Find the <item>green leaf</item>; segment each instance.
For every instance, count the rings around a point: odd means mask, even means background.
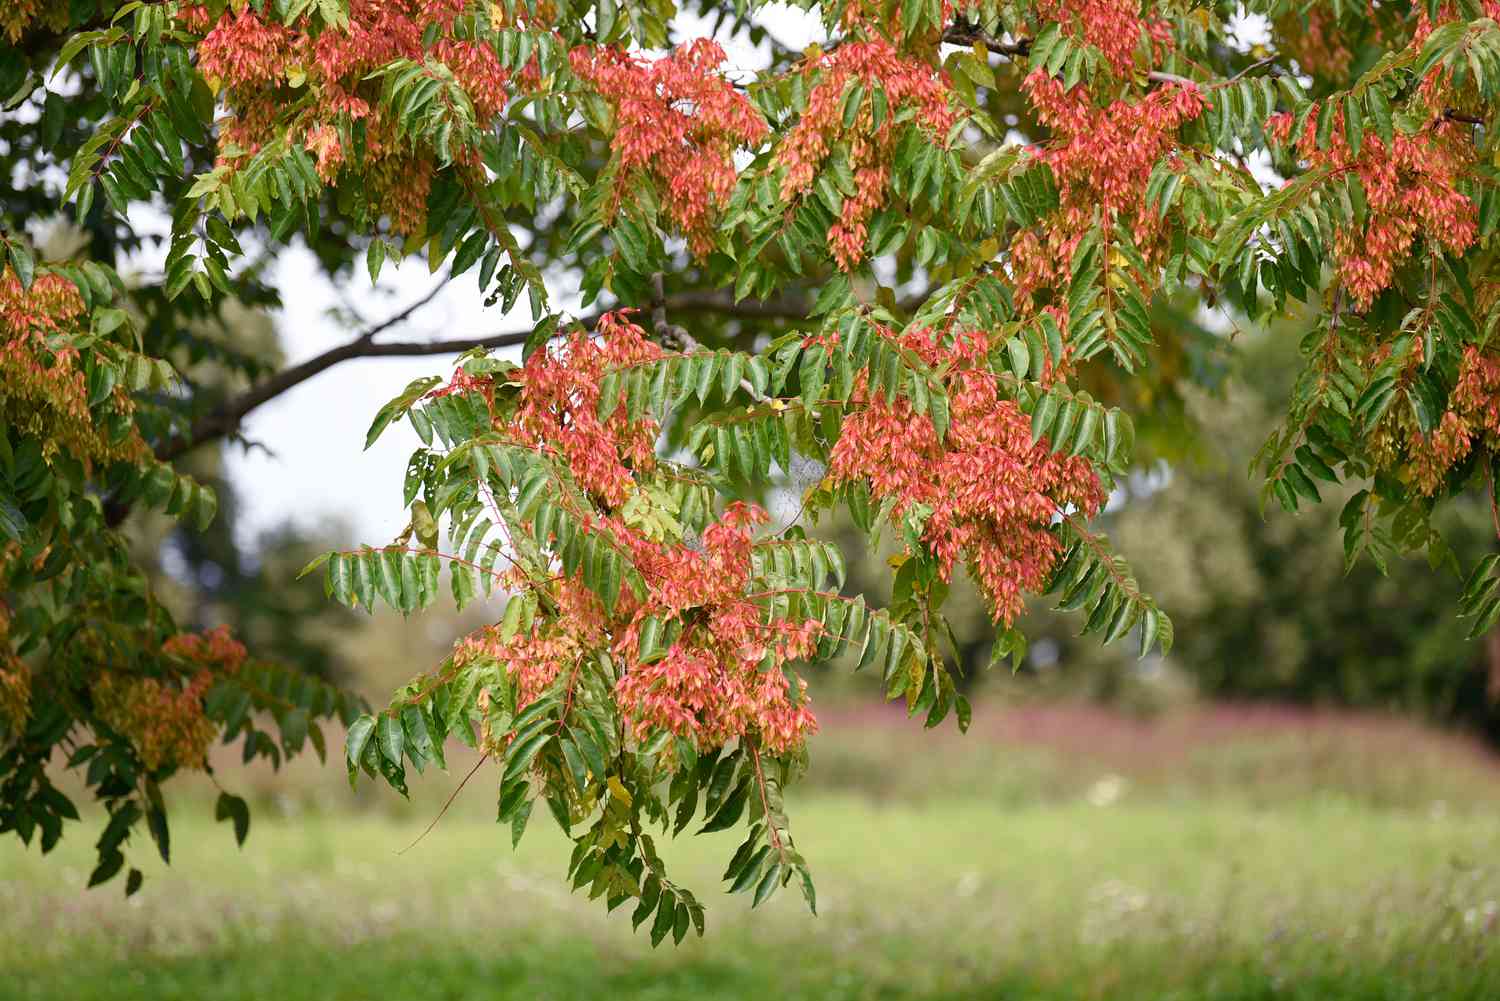
[[[320,567],[326,563],[334,554],[331,552],[326,552],[316,557],[303,567],[297,575],[296,579],[301,579]]]
[[[506,765],[503,781],[509,781],[517,777],[527,769],[542,747],[556,736],[552,727],[548,726],[526,737],[524,741],[518,739],[508,750],[506,757]]]
[[[248,833],[250,822],[248,805],[244,799],[226,792],[221,792],[216,802],[215,817],[217,821],[231,820],[237,844],[242,846]]]
[[[8,244],[8,254],[11,265],[14,270],[23,290],[29,290],[34,280],[35,268],[34,259],[30,251],[19,242],[13,241]]]
[[[449,276],[455,278],[464,273],[476,263],[484,252],[489,240],[489,233],[482,229],[474,232],[463,243],[455,255]]]
[[[669,894],[663,893],[660,898],[650,937],[653,947],[658,946],[672,928],[675,922],[675,898]]]
[[[1031,423],[1031,438],[1034,443],[1040,440],[1047,435],[1058,412],[1059,406],[1059,398],[1057,394],[1049,393],[1041,398],[1033,411]]]
[[[403,391],[384,405],[377,413],[367,433],[364,449],[370,448],[392,422],[407,414],[416,403],[443,381],[440,376],[428,376],[412,380]]]
[[[375,719],[369,715],[362,715],[350,725],[346,738],[346,759],[351,787],[354,784],[358,767],[364,755],[365,749],[376,728]]]
[[[372,286],[376,284],[386,258],[387,252],[386,244],[382,240],[376,239],[370,242],[366,255],[366,265]]]
[[[662,624],[658,618],[651,616],[644,619],[639,627],[638,640],[638,662],[644,664],[651,663],[664,657],[667,649],[661,644]]]
[[[392,713],[385,713],[378,718],[376,729],[379,748],[384,758],[395,765],[401,765],[404,753],[404,733],[400,720]]]
[[[24,537],[29,529],[29,523],[17,505],[4,487],[0,487],[0,531],[17,543],[24,543]]]
[[[771,896],[779,884],[783,871],[780,865],[773,865],[768,868],[757,886],[752,903],[752,908],[757,907]]]
[[[721,831],[733,826],[742,816],[750,791],[750,782],[742,781],[732,794],[724,802],[700,831],[699,834]]]

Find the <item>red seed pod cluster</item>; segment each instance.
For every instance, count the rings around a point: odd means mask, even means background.
[[[1457,255],[1467,249],[1477,237],[1477,207],[1457,187],[1457,179],[1468,168],[1473,156],[1471,138],[1461,124],[1439,120],[1414,135],[1395,131],[1388,146],[1378,135],[1365,135],[1357,152],[1350,149],[1343,125],[1343,107],[1334,110],[1325,149],[1318,146],[1318,115],[1308,115],[1302,135],[1295,137],[1295,150],[1309,167],[1326,169],[1332,175],[1353,171],[1361,182],[1368,207],[1363,227],[1341,226],[1334,235],[1339,276],[1358,310],[1367,309],[1379,293],[1390,286],[1396,268],[1410,255],[1417,237]],[[1277,142],[1290,143],[1293,124],[1288,114],[1274,116],[1267,126]]]
[[[26,290],[13,270],[0,270],[0,385],[0,417],[21,431],[38,436],[48,456],[63,451],[87,462],[141,458],[147,449],[134,429],[118,440],[98,428],[90,415],[88,386],[80,350],[58,335],[76,332],[89,324],[78,288],[60,274],[39,274]],[[111,405],[128,414],[133,404],[124,389],[118,386],[111,395]]]
[[[585,530],[626,558],[645,584],[641,596],[625,587],[609,612],[580,579],[559,576],[540,582],[514,571],[508,582],[519,591],[535,591],[546,612],[536,617],[531,628],[507,635],[502,625],[488,626],[469,635],[455,648],[455,666],[486,660],[500,665],[516,689],[518,706],[531,702],[561,678],[572,678],[586,659],[607,651],[624,670],[616,686],[617,701],[639,737],[663,729],[709,749],[749,735],[776,752],[796,748],[816,726],[802,683],[788,677],[785,666],[812,653],[822,626],[808,619],[766,621],[752,575],[753,532],[768,519],[759,506],[732,502],[695,542],[651,536],[632,523],[621,509],[655,467],[656,423],[652,420],[628,421],[620,407],[602,422],[597,414],[603,374],[658,359],[662,353],[625,314],[606,314],[592,336],[579,330],[562,347],[536,353],[512,379],[522,385],[516,413],[496,429],[532,449],[558,459],[601,509],[570,510]],[[658,658],[642,647],[642,629],[647,620],[676,623],[674,642]],[[469,382],[437,391],[487,391],[483,378]]]
[[[630,541],[633,557],[647,582],[648,596],[615,641],[615,650],[630,667],[615,689],[640,738],[659,728],[693,740],[700,748],[717,747],[752,734],[773,753],[796,749],[817,727],[802,680],[790,681],[784,669],[791,662],[811,655],[822,629],[817,621],[778,619],[764,623],[762,609],[750,592],[753,528],[768,521],[766,513],[757,506],[735,501],[704,531],[701,549],[652,542],[636,535]],[[681,621],[684,629],[663,658],[641,664],[640,628],[647,616]]]
[[[204,34],[198,48],[199,69],[219,91],[232,112],[220,131],[221,162],[236,164],[281,130],[274,127],[285,104],[310,92],[316,97],[294,121],[291,131],[314,158],[324,183],[335,183],[352,154],[349,123],[361,122],[365,131],[360,151],[366,193],[375,209],[389,219],[393,233],[410,234],[423,230],[433,163],[429,150],[414,150],[396,140],[395,124],[384,120],[377,107],[380,82],[369,75],[399,60],[442,64],[464,90],[481,125],[502,114],[515,91],[537,84],[532,66],[514,81],[490,45],[451,36],[455,22],[470,6],[463,0],[350,0],[347,26],[314,30],[310,12],[285,25],[249,8],[227,10],[215,21],[202,5],[185,5],[177,15],[181,26]],[[430,49],[423,48],[424,33],[435,26],[440,34]],[[470,150],[454,150],[460,161],[475,154]]]
[[[1415,426],[1409,431],[1406,451],[1413,484],[1424,496],[1432,496],[1444,482],[1450,469],[1469,454],[1471,443],[1471,427],[1457,412],[1450,411],[1444,414],[1438,426],[1425,435]]]
[[[206,752],[221,727],[204,715],[204,698],[219,678],[236,673],[246,661],[246,648],[231,635],[226,625],[197,634],[184,632],[165,641],[161,653],[182,663],[174,665],[174,673],[160,677],[131,675],[115,671],[104,671],[89,686],[97,714],[107,726],[129,739],[147,769],[206,767]],[[182,668],[198,665],[189,677],[181,675]]]
[[[235,638],[226,624],[198,633],[181,633],[167,640],[162,647],[162,652],[222,674],[232,674],[238,672],[247,659],[247,651],[244,645]]]
[[[618,160],[612,212],[633,183],[643,178],[655,187],[672,222],[684,233],[694,254],[705,258],[713,246],[715,216],[733,190],[737,177],[733,157],[736,150],[757,146],[769,133],[766,123],[747,98],[721,74],[726,55],[716,42],[702,37],[654,62],[614,48],[579,47],[570,54],[574,72],[598,91],[613,108],[616,120],[612,148]]]
[[[201,768],[205,766],[207,750],[220,729],[203,714],[203,699],[213,682],[213,673],[204,669],[183,685],[151,677],[132,677],[112,672],[101,673],[90,688],[98,717],[109,727],[129,739],[147,769],[151,771],[166,767]]]
[[[578,328],[561,348],[535,352],[518,375],[523,385],[521,403],[507,432],[523,444],[558,455],[580,486],[609,508],[623,505],[634,485],[634,473],[649,471],[655,464],[656,421],[648,417],[631,422],[622,408],[616,408],[605,421],[598,417],[601,379],[608,369],[640,364],[661,357],[662,351],[626,313],[610,313],[600,318],[595,337]]]
[[[1101,51],[1117,74],[1128,74],[1134,64],[1135,54],[1144,36],[1154,44],[1163,44],[1167,38],[1165,23],[1159,20],[1148,20],[1140,16],[1140,4],[1134,0],[1039,0],[1035,10],[1043,20],[1059,23],[1064,33]]]
[[[8,0],[0,10],[0,36],[12,42],[19,41],[24,33],[40,26],[56,31],[64,30],[69,22],[69,5],[41,0]]]
[[[801,117],[776,152],[777,163],[782,167],[781,198],[790,202],[810,189],[830,152],[838,145],[846,150],[857,190],[843,200],[841,215],[829,231],[829,248],[837,264],[849,272],[865,257],[866,225],[871,215],[886,203],[891,159],[899,134],[895,114],[898,108],[914,107],[918,124],[936,141],[942,141],[958,118],[944,72],[903,53],[881,36],[865,41],[850,41],[807,62],[804,72],[816,80]],[[866,96],[852,120],[846,125],[845,102],[856,85]],[[878,100],[873,96],[877,89],[884,95]]]
[[[936,331],[920,330],[903,335],[900,342],[933,366],[946,366],[952,425],[941,442],[928,415],[916,414],[904,396],[890,401],[882,393],[861,396],[865,406],[847,419],[833,452],[830,473],[835,482],[865,481],[877,501],[894,500],[893,517],[900,518],[916,507],[926,512],[921,539],[937,558],[946,579],[956,565],[964,565],[983,593],[997,622],[1011,623],[1022,609],[1025,594],[1043,589],[1063,549],[1050,528],[1059,512],[1093,516],[1106,500],[1100,479],[1087,459],[1054,454],[1045,440],[1032,441],[1029,419],[1013,400],[1002,398],[997,378],[984,362],[989,343],[983,332],[958,330],[948,342]]]
[[[1500,450],[1500,359],[1471,345],[1465,348],[1457,384],[1452,397],[1453,404],[1474,435],[1484,437],[1492,450]]]
[[[11,613],[0,604],[0,734],[14,733],[22,729],[30,714],[32,678],[30,669],[26,662],[13,652],[11,641]],[[19,547],[14,543],[8,543],[0,552],[0,571],[6,570],[11,561],[17,558]]]
[[[1179,127],[1200,115],[1209,101],[1198,87],[1173,84],[1162,85],[1137,100],[1117,99],[1101,108],[1082,85],[1067,90],[1058,79],[1036,70],[1026,77],[1022,87],[1041,122],[1053,132],[1049,143],[1034,154],[1050,167],[1058,188],[1060,206],[1038,225],[1023,231],[1012,243],[1012,262],[1018,299],[1026,303],[1037,290],[1066,284],[1073,252],[1097,217],[1106,227],[1122,227],[1142,255],[1150,260],[1166,229],[1160,214],[1144,207],[1144,193],[1154,167],[1176,146]]]

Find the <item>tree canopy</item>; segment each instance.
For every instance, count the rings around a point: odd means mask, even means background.
[[[519,839],[540,802],[575,844],[567,878],[663,939],[703,928],[703,907],[667,874],[650,831],[745,829],[724,880],[759,903],[787,884],[816,899],[782,804],[817,722],[797,666],[848,653],[929,724],[968,721],[942,607],[957,572],[974,581],[997,628],[996,660],[1025,651],[1014,622],[1028,596],[1049,594],[1102,641],[1168,650],[1174,627],[1091,522],[1135,459],[1135,415],[1149,432],[1234,325],[1297,316],[1308,330],[1288,408],[1254,461],[1263,505],[1301,510],[1336,483],[1356,486],[1338,518],[1348,561],[1422,551],[1436,568],[1457,563],[1433,515],[1456,494],[1495,496],[1492,455],[1500,444],[1500,352],[1487,342],[1497,321],[1495,143],[1489,124],[1500,83],[1500,8],[1489,2],[1357,5],[1339,0],[797,3],[820,17],[827,40],[797,51],[778,42],[759,3],[706,0],[164,0],[19,2],[0,13],[0,160],[11,183],[0,204],[0,828],[51,848],[76,812],[44,767],[59,752],[110,810],[94,883],[116,875],[138,820],[168,854],[163,780],[206,763],[209,743],[239,741],[247,759],[325,749],[319,719],[347,723],[346,764],[401,789],[458,738],[497,764],[499,818]],[[214,493],[177,467],[194,448],[233,435],[251,410],[330,366],[358,356],[458,353],[454,370],[414,382],[374,417],[369,441],[403,420],[422,438],[403,482],[409,527],[390,543],[328,554],[311,564],[333,601],[417,613],[448,591],[459,605],[502,591],[505,611],[375,712],[325,683],[258,659],[227,631],[182,632],[152,594],[119,532],[131,512],[152,507],[203,527],[215,517]],[[265,262],[296,240],[342,281],[414,259],[478,286],[503,314],[525,299],[532,326],[466,341],[395,342],[387,335],[420,301],[309,362],[277,370],[204,332],[229,304],[274,305]],[[886,608],[844,591],[844,555],[804,527],[832,509],[902,541]],[[1500,555],[1474,565],[1456,611],[1482,633],[1500,617]],[[85,235],[75,253],[38,254],[37,226],[67,212]],[[128,271],[155,215],[169,230],[160,274]],[[764,65],[734,67],[709,32],[758,45]],[[761,501],[798,489],[798,517],[773,525]],[[206,361],[244,376],[248,389],[191,374]],[[218,808],[245,835],[246,804],[226,791]]]

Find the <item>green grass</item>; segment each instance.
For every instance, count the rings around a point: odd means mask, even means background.
[[[710,907],[707,936],[653,951],[627,919],[564,889],[566,842],[542,815],[515,852],[506,832],[487,822],[490,792],[478,779],[428,838],[398,856],[428,822],[446,783],[435,782],[414,807],[350,797],[324,775],[293,774],[278,798],[264,798],[243,851],[195,795],[177,811],[173,867],[148,862],[145,889],[127,902],[118,884],[85,893],[91,835],[76,830],[49,859],[0,841],[0,997],[41,1001],[525,999],[965,999],[972,998],[1379,999],[1500,997],[1496,904],[1500,901],[1500,817],[1488,768],[1441,753],[1400,797],[1391,782],[1350,765],[1367,747],[1334,739],[1294,783],[1285,778],[1304,746],[1276,767],[1277,741],[1254,740],[1182,751],[1192,766],[1103,779],[1119,798],[1100,795],[1100,762],[1054,750],[917,738],[901,729],[872,742],[869,728],[827,739],[818,751],[829,773],[792,804],[793,828],[818,877],[820,915],[808,916],[797,893],[783,893],[756,912],[718,891],[718,874],[737,841],[731,832],[667,845],[668,864]],[[1391,770],[1411,769],[1422,756],[1387,745]],[[1433,789],[1466,802],[1437,806]]]

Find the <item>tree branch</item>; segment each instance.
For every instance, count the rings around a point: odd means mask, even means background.
[[[1258,69],[1271,64],[1277,60],[1278,55],[1273,54],[1250,64],[1245,67],[1226,80],[1223,85],[1225,86],[1232,85],[1250,73]]]
[[[651,305],[652,328],[655,333],[665,344],[684,350],[692,350],[688,345],[695,342],[691,336],[684,328],[668,323],[667,306],[664,290],[664,280],[662,271],[654,271],[651,277],[652,298]]]
[[[437,297],[448,282],[442,281],[419,299],[360,333],[355,339],[282,371],[229,400],[194,422],[188,434],[166,440],[156,450],[157,459],[169,461],[209,441],[236,431],[246,415],[264,403],[340,362],[359,357],[429,353],[446,353],[448,342],[432,342],[424,346],[428,351],[411,350],[419,345],[373,344],[377,335],[402,323]]]
[[[456,354],[476,348],[498,349],[523,345],[532,331],[522,330],[437,341],[375,342],[376,336],[398,325],[434,299],[444,285],[440,284],[424,297],[360,333],[356,338],[286,369],[230,399],[196,421],[186,435],[167,440],[157,450],[157,458],[168,462],[206,443],[234,433],[252,411],[332,367],[348,360],[378,357],[411,357]],[[752,320],[804,320],[809,303],[798,297],[736,303],[726,293],[697,291],[678,294],[662,300],[660,307],[653,303],[654,314],[659,307],[664,322],[665,310],[723,315]],[[602,310],[578,319],[588,331],[596,326]]]
[[[1033,40],[1023,37],[1008,41],[999,39],[977,27],[963,22],[957,22],[945,29],[940,39],[942,43],[963,46],[971,46],[977,43],[982,45],[992,53],[1012,59],[1029,55]],[[1181,75],[1154,70],[1147,73],[1147,78],[1153,82],[1174,84],[1182,86],[1202,87],[1198,82]]]
[[[664,343],[678,350],[688,353],[699,351],[702,346],[685,328],[669,323],[667,316],[668,301],[664,294],[662,273],[658,271],[653,273],[651,281],[653,290],[652,313],[653,330]],[[747,378],[742,378],[739,385],[758,403],[767,402],[767,397],[756,389]],[[735,304],[730,300],[705,300],[698,308],[719,308],[726,302],[731,309]],[[805,307],[797,315],[805,316]]]
[[[369,328],[359,336],[361,340],[369,341],[381,333],[403,322],[417,311],[432,302],[448,284],[451,276],[441,281],[430,290],[426,295],[395,314]]]
[[[169,461],[213,440],[234,433],[253,410],[337,364],[360,358],[456,354],[479,347],[495,349],[524,344],[531,331],[516,331],[486,336],[433,341],[372,343],[366,334],[280,372],[220,406],[194,423],[187,436],[170,439],[157,449],[157,458]]]
[[[962,22],[957,22],[946,28],[941,37],[942,43],[964,46],[971,46],[977,42],[994,54],[1010,57],[1025,56],[1029,54],[1032,43],[1030,39],[1019,38],[1009,42],[998,39],[975,26]]]

